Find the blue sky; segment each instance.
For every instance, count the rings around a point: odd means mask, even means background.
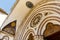
[[[12,12],[11,11],[12,6],[13,6],[16,1],[17,0],[0,0],[0,8],[1,8],[8,13]]]

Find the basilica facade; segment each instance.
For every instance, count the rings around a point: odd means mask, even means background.
[[[1,31],[1,35],[4,34],[6,34],[3,36],[7,38],[4,40],[60,40],[60,0],[17,0],[17,1],[13,7],[11,13],[12,14],[9,14],[2,26]]]

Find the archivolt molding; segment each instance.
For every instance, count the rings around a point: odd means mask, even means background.
[[[34,38],[35,34],[35,32],[31,29],[27,31],[24,35],[22,39],[23,40],[28,40],[30,34],[32,34]]]
[[[56,2],[52,1],[54,2],[50,2],[43,4],[43,5],[38,7],[34,10],[37,10],[34,12],[38,11],[36,12],[40,12],[44,13],[45,11],[53,13],[53,14],[50,15],[50,14],[46,16],[44,16],[40,24],[44,25],[42,23],[42,21],[45,21],[44,18],[47,18],[51,16],[52,20],[54,20],[56,18],[53,18],[54,16],[58,18],[59,17],[55,15],[60,15],[59,9],[60,11],[59,7],[60,9],[59,5],[60,3],[55,1]],[[40,33],[37,34],[39,35],[41,33],[40,31],[37,32],[40,32]],[[44,26],[39,26],[42,27]],[[39,29],[41,28],[37,29],[39,30]],[[43,13],[43,15],[44,15],[44,14]],[[49,19],[48,18],[48,20],[49,20]],[[58,19],[56,19],[56,20],[57,20]]]
[[[59,16],[60,15],[60,2],[57,1],[50,1],[50,2],[46,2],[47,3],[41,4],[41,5],[39,4],[35,8],[30,11],[27,17],[27,15],[25,20],[22,25],[21,24],[16,33],[17,35],[16,35],[16,38],[19,35],[20,37],[17,38],[19,40],[21,39],[21,40],[25,40],[27,36],[28,38],[29,32],[25,34],[25,36],[23,35],[28,28],[27,27],[29,27],[33,29],[35,28],[37,28],[36,32],[37,31],[37,35],[41,36],[41,35],[43,35],[43,33],[46,28],[46,25],[47,23],[51,22],[51,23],[56,24],[57,21],[57,24],[60,24],[60,21],[59,20],[60,20],[60,16]],[[23,38],[22,36],[24,36]],[[30,25],[28,26],[28,25]],[[44,25],[45,25],[45,26]],[[38,27],[37,27],[38,26]],[[22,38],[22,39],[21,38]]]
[[[28,29],[30,30],[26,30],[23,34],[23,35],[16,36],[16,40],[18,39],[19,40],[27,40],[29,35],[32,34],[34,37],[35,34],[33,29]]]
[[[43,35],[42,32],[43,28],[47,26],[43,26],[50,22],[53,23],[57,24],[56,23],[57,21],[59,25],[60,22],[59,19],[60,21],[60,17],[52,16],[45,18],[41,23],[38,30],[41,30],[37,32],[38,34]],[[55,21],[55,22],[54,23],[54,21]]]

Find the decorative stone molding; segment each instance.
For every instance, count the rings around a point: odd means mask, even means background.
[[[46,37],[60,31],[59,26],[60,28],[60,1],[58,0],[37,0],[39,1],[35,0],[20,0],[19,2],[14,9],[10,15],[9,15],[4,23],[5,24],[1,27],[7,26],[6,25],[15,20],[17,20],[16,26],[16,30],[14,38],[14,40],[44,40],[44,37]],[[32,37],[32,39],[28,39],[31,38]],[[50,31],[50,29],[51,29],[51,30]],[[30,36],[31,36],[31,37],[30,38]]]

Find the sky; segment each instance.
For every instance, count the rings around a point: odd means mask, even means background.
[[[0,0],[0,8],[1,8],[9,14],[11,11],[12,6],[13,6],[16,1],[17,0]]]

